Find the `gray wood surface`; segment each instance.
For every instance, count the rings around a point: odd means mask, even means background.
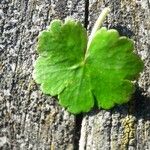
[[[49,97],[42,94],[38,86],[34,82],[32,78],[33,64],[37,56],[35,52],[35,48],[37,37],[39,32],[47,27],[52,19],[56,18],[63,19],[69,16],[71,16],[84,22],[84,1],[74,0],[75,1],[63,0],[0,0],[0,60],[0,91],[1,89],[0,98],[0,149],[9,150],[23,150],[32,149],[36,150],[43,149],[50,150],[48,149],[68,150],[73,149],[76,134],[75,117],[62,109],[54,98]]]
[[[0,149],[5,150],[72,150],[74,149],[87,150],[150,150],[150,44],[150,4],[149,0],[64,0],[0,0]],[[38,33],[47,27],[52,19],[58,18],[63,20],[66,16],[70,16],[81,21],[86,26],[88,25],[89,34],[93,24],[102,10],[106,6],[110,6],[111,12],[103,25],[110,28],[114,27],[120,30],[124,34],[132,37],[135,41],[135,52],[139,54],[145,63],[145,68],[137,84],[137,89],[130,103],[120,106],[118,106],[108,111],[95,109],[89,113],[83,115],[83,120],[81,115],[76,116],[72,115],[59,106],[56,99],[42,94],[38,87],[32,79],[33,64],[38,55],[35,52],[35,47],[37,40]]]
[[[119,33],[131,36],[135,41],[135,52],[139,54],[145,63],[145,67],[144,71],[141,75],[137,84],[137,89],[135,94],[134,94],[131,102],[123,106],[116,107],[110,111],[100,110],[94,111],[84,116],[82,123],[80,143],[80,150],[127,150],[150,150],[150,8],[149,1],[145,0],[103,0],[105,1],[99,0],[91,0],[89,4],[89,29],[90,29],[100,13],[103,8],[107,6],[111,7],[111,12],[104,24],[106,26],[110,28],[117,27],[121,32]]]

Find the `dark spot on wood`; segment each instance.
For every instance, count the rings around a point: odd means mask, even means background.
[[[134,36],[134,34],[132,30],[125,26],[123,26],[118,24],[116,25],[111,25],[110,24],[109,29],[115,29],[119,32],[120,36],[126,36],[130,38],[130,37]]]

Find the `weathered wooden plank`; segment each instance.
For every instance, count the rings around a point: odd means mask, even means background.
[[[38,33],[45,28],[53,18],[58,18],[63,19],[69,15],[79,19],[83,22],[84,18],[84,2],[77,0],[72,1],[62,0],[53,1],[47,0],[42,1],[36,0],[0,0],[0,28],[1,32],[0,47],[0,100],[0,148],[7,149],[73,149],[78,143],[74,144],[75,134],[75,117],[71,115],[59,107],[57,103],[54,99],[42,94],[37,86],[32,79],[33,61],[34,63],[36,56],[35,51],[35,45]],[[103,8],[109,5],[113,11],[104,25],[112,24],[112,26],[117,25],[117,28],[121,29],[121,27],[117,24],[122,25],[132,30],[132,32],[124,32],[130,36],[134,33],[133,37],[136,43],[136,50],[145,62],[145,68],[144,72],[139,80],[138,84],[145,91],[137,90],[137,91],[134,97],[134,101],[126,105],[117,107],[109,111],[101,110],[95,110],[84,117],[82,124],[80,144],[80,149],[129,149],[150,150],[150,112],[150,101],[148,101],[150,94],[150,71],[150,54],[148,49],[149,47],[149,29],[150,29],[148,20],[149,14],[149,1],[118,0],[113,1],[107,0],[103,1],[99,0],[90,0],[89,15],[89,30]]]
[[[35,53],[35,46],[39,32],[47,27],[52,19],[56,18],[63,19],[67,16],[71,16],[84,22],[84,1],[74,0],[75,1],[65,0],[0,0],[0,70],[1,74],[0,75],[0,149],[8,150],[11,149],[20,150],[35,149],[33,150],[42,149],[61,150],[72,149],[74,148],[75,130],[75,117],[67,112],[59,106],[57,101],[53,98],[43,95],[36,84],[34,82],[32,78],[33,64],[37,56]]]
[[[137,53],[141,56],[145,64],[145,68],[138,82],[138,86],[135,95],[133,95],[133,101],[123,106],[118,106],[113,109],[108,111],[104,110],[100,110],[94,111],[84,116],[82,124],[80,143],[79,149],[82,150],[118,150],[150,150],[150,50],[149,52],[150,44],[149,46],[150,40],[149,38],[150,34],[150,26],[149,22],[150,18],[150,6],[148,0],[90,0],[89,7],[89,28],[90,30],[93,24],[96,20],[102,9],[107,6],[111,7],[111,12],[104,24],[106,26],[110,27],[114,26],[118,29],[123,31],[126,35],[131,36],[135,41],[135,49]],[[123,28],[120,26],[126,26]]]

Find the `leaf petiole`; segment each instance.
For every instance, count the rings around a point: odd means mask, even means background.
[[[87,52],[89,48],[89,47],[94,36],[96,32],[101,26],[104,20],[110,11],[110,8],[108,7],[106,7],[99,16],[95,23],[90,36],[89,37],[87,48]]]

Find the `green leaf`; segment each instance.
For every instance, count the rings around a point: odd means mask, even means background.
[[[133,81],[138,77],[140,72],[143,68],[143,63],[137,55],[133,51],[134,48],[133,41],[125,37],[120,37],[117,31],[112,29],[108,30],[104,27],[100,29],[96,32],[90,45],[87,50],[87,33],[80,23],[73,20],[67,19],[64,24],[59,20],[54,20],[50,25],[49,29],[42,32],[39,36],[38,44],[37,48],[39,55],[38,59],[36,60],[35,67],[33,74],[34,79],[37,83],[41,84],[41,89],[45,94],[49,94],[53,96],[58,94],[59,103],[72,113],[77,114],[83,112],[88,112],[95,104],[100,108],[108,109],[112,108],[116,104],[122,104],[128,102],[131,96],[134,91],[134,86]]]

